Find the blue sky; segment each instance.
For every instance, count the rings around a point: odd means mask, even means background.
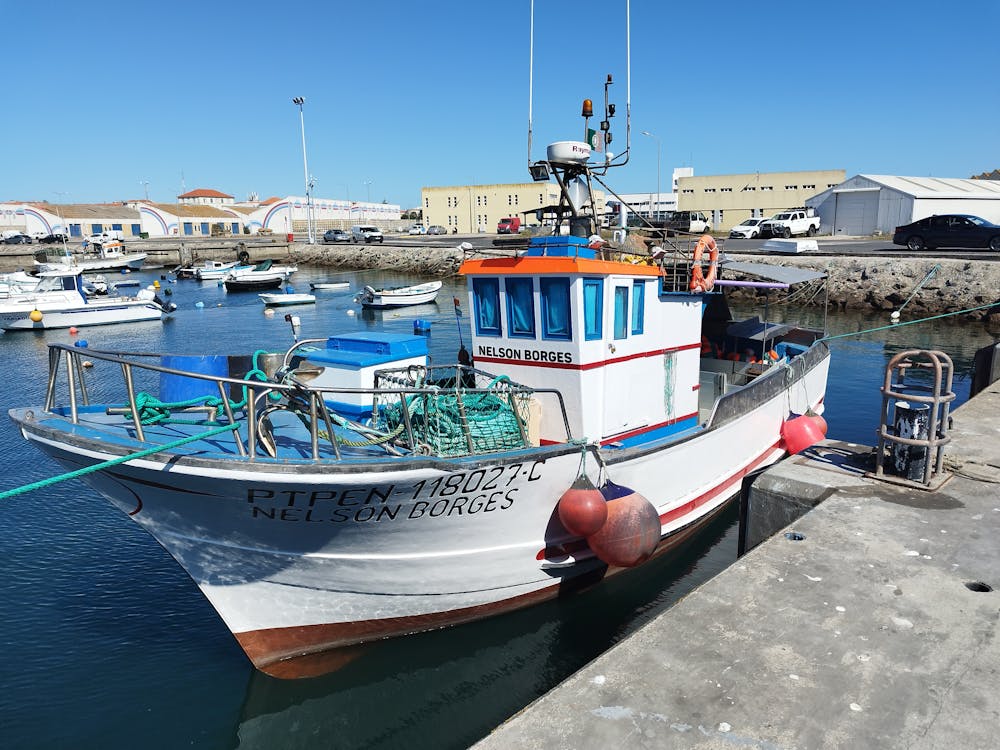
[[[183,186],[220,189],[237,197],[300,194],[304,191],[299,115],[291,97],[304,95],[308,163],[320,197],[418,205],[421,186],[526,181],[529,0],[325,3],[220,2],[1,2],[5,61],[0,199],[96,203],[144,196],[171,203]],[[1000,69],[991,35],[1000,23],[1000,1],[970,0],[951,6],[917,0],[845,0],[830,3],[632,0],[632,153],[629,165],[611,175],[619,193],[656,190],[657,141],[638,134],[647,129],[660,139],[663,190],[674,166],[693,166],[697,175],[836,168],[855,173],[963,177],[1000,167]],[[536,0],[534,154],[539,159],[549,141],[582,138],[581,99],[603,100],[603,78],[613,73],[615,152],[625,143],[625,2]]]

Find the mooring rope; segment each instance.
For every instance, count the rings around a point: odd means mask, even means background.
[[[829,341],[842,338],[867,334],[881,331],[903,326],[916,324],[949,317],[959,315],[965,314],[996,307],[1000,307],[1000,303],[993,302],[972,308],[932,316],[915,320],[902,322],[895,322],[887,325],[865,330],[822,337],[816,341]]]
[[[0,500],[5,500],[11,497],[58,483],[67,480],[76,478],[136,459],[141,458],[161,452],[171,450],[184,444],[201,440],[229,431],[237,430],[241,424],[237,422],[207,431],[207,432],[179,439],[163,445],[150,448],[59,475],[9,490],[0,493]]]

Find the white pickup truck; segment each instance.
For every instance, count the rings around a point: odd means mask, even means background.
[[[794,235],[801,235],[812,236],[818,233],[820,228],[820,218],[813,209],[792,209],[778,213],[761,224],[761,236],[767,236],[788,238]]]

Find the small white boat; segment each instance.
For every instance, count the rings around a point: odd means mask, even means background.
[[[310,284],[310,288],[314,290],[338,290],[348,288],[350,287],[350,282],[315,282]]]
[[[368,286],[354,298],[365,307],[397,307],[424,304],[434,301],[443,284],[440,280],[423,284],[405,287],[378,289]]]
[[[86,290],[88,284],[80,270],[44,272],[33,290],[0,299],[0,328],[7,331],[78,327],[162,319],[163,315],[176,309],[175,305],[159,299],[152,287],[142,290],[135,297],[113,296],[89,297]]]
[[[235,271],[250,270],[254,267],[250,265],[241,265],[237,263],[218,263],[218,265],[213,265],[210,267],[202,267],[195,269],[194,275],[196,279],[204,281],[207,280],[222,280]]]
[[[180,266],[174,270],[176,278],[180,279],[187,278],[202,278],[199,274],[213,272],[227,272],[238,264],[238,261],[224,262],[213,260],[205,260],[199,265]]]
[[[312,294],[288,292],[283,293],[279,292],[273,293],[261,293],[257,295],[265,305],[272,306],[279,306],[305,304],[311,304],[316,302],[316,297]]]
[[[86,272],[141,268],[147,257],[147,253],[126,253],[124,243],[118,240],[114,240],[101,244],[91,244],[86,246],[84,252],[75,254],[69,253],[53,257],[48,256],[43,252],[37,253],[34,263],[38,272],[82,270]]]

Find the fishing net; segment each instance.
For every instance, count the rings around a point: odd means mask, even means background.
[[[444,457],[454,457],[520,449],[529,445],[526,429],[529,406],[533,391],[510,381],[506,376],[495,376],[466,366],[430,367],[413,366],[405,369],[379,371],[376,375],[376,390],[380,392],[375,405],[375,420],[380,430],[392,431],[402,428],[401,440],[407,440],[414,451]]]

